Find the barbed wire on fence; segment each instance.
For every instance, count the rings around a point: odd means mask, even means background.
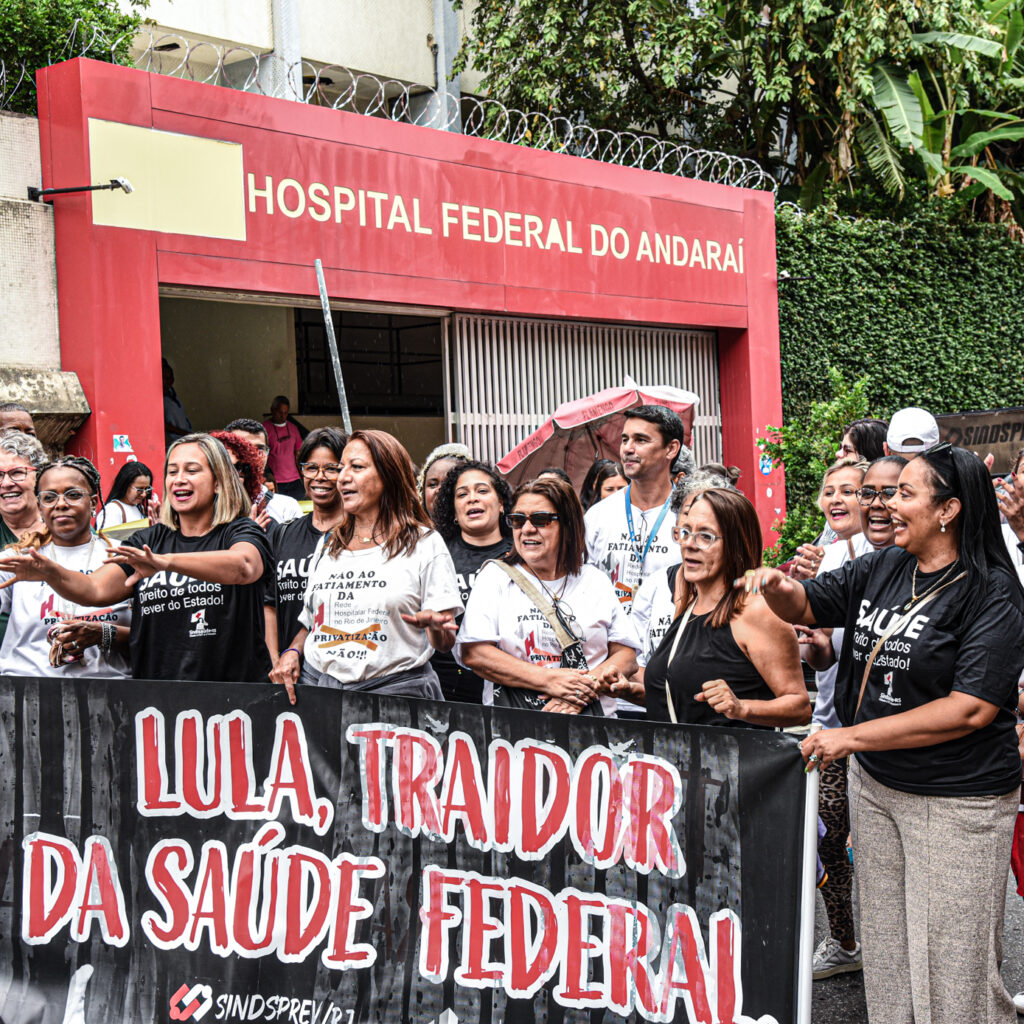
[[[443,130],[625,166],[732,186],[777,192],[778,182],[763,166],[747,158],[692,146],[683,141],[662,139],[642,132],[603,129],[556,114],[512,108],[495,99],[470,95],[455,96],[442,89],[434,89],[354,70],[341,65],[315,65],[306,60],[288,64],[277,55],[245,47],[193,41],[182,35],[144,29],[131,40],[122,37],[112,42],[95,29],[77,22],[60,52],[52,56],[51,63],[77,56],[103,56],[116,62],[130,42],[136,68],[165,75]],[[17,109],[17,101],[34,87],[33,72],[24,65],[11,67],[0,60],[0,109]]]

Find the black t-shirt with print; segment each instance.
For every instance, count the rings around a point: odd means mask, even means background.
[[[892,788],[916,794],[962,796],[1006,794],[1021,785],[1021,767],[1014,728],[1018,681],[1024,661],[1024,594],[1016,578],[997,568],[988,573],[987,591],[978,611],[968,618],[963,614],[966,580],[951,583],[918,611],[903,612],[911,597],[916,558],[897,546],[859,557],[836,570],[803,582],[817,626],[846,628],[836,679],[835,708],[842,724],[853,725],[865,664],[871,652],[896,617],[904,621],[875,657],[856,722],[892,716],[960,691],[996,705],[999,709],[993,722],[960,738],[916,749],[858,752],[856,758],[874,779]],[[917,573],[916,592],[920,597],[957,577],[959,566],[943,579],[945,571]]]
[[[313,526],[312,512],[283,524],[278,524],[268,533],[276,569],[276,585],[267,592],[266,603],[276,605],[278,651],[287,649],[301,627],[299,620],[314,551],[323,534]]]
[[[156,555],[223,551],[240,542],[249,542],[261,553],[265,575],[254,583],[245,585],[225,585],[201,581],[173,572],[159,572],[137,583],[133,596],[130,648],[133,676],[138,679],[265,682],[271,667],[264,636],[264,594],[272,583],[273,561],[265,531],[247,516],[216,527],[202,537],[185,536],[161,523],[135,533],[124,542],[139,549],[147,544]],[[126,566],[125,571],[128,576],[133,570]]]
[[[486,546],[479,546],[466,543],[460,535],[446,542],[455,567],[460,594],[464,608],[467,603],[478,573],[486,562],[500,557],[513,548],[511,539],[503,537],[499,542]],[[437,673],[446,699],[479,704],[482,700],[484,682],[482,678],[458,664],[450,653],[435,652],[431,659],[431,664]],[[461,622],[461,614],[457,620]]]

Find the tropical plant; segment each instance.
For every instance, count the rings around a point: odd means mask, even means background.
[[[775,525],[778,535],[777,543],[765,553],[766,564],[778,565],[791,558],[800,544],[812,542],[822,530],[825,521],[816,503],[822,477],[832,461],[846,425],[867,415],[870,378],[864,377],[850,384],[836,368],[829,368],[828,375],[831,399],[811,403],[808,413],[779,427],[770,427],[766,437],[758,438],[758,445],[763,453],[786,469],[787,516]]]
[[[148,0],[37,0],[0,0],[0,108],[35,115],[37,104],[35,74],[38,69],[70,58],[82,56],[109,62],[130,63],[129,50],[132,37],[142,22],[140,10],[148,6]]]

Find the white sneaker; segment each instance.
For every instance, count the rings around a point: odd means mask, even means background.
[[[862,970],[861,945],[857,944],[854,950],[850,951],[845,950],[837,940],[830,936],[823,940],[814,953],[813,966],[813,979],[818,980],[838,974]]]
[[[1013,1000],[1012,1000],[1018,1014],[1024,1015],[1024,992],[1020,992],[1013,996]]]

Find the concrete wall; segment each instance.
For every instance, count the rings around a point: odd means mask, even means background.
[[[54,370],[60,366],[52,211],[46,204],[29,202],[25,189],[30,185],[38,186],[40,181],[39,133],[37,119],[9,113],[0,113],[0,245],[3,255],[0,265],[0,366],[19,366]]]
[[[296,361],[292,309],[282,307],[164,297],[160,301],[162,351],[176,374],[175,388],[195,430],[216,430],[237,417],[263,418],[274,396],[283,392],[295,401],[297,386],[295,367]],[[297,415],[302,411],[292,406]]]
[[[297,0],[302,58],[324,65],[339,65],[375,76],[434,87],[434,61],[426,37],[434,32],[433,0],[310,0]],[[204,40],[266,52],[274,48],[270,0],[151,0],[145,16],[156,24],[148,29],[155,35],[181,33],[191,41]],[[462,92],[477,92],[481,77],[471,69],[461,77]],[[476,4],[468,0],[458,14],[460,35],[464,35]],[[179,54],[171,53],[161,56],[161,66],[173,67]],[[199,66],[204,62],[201,48],[190,59]],[[123,9],[128,7],[127,0],[118,0]]]

